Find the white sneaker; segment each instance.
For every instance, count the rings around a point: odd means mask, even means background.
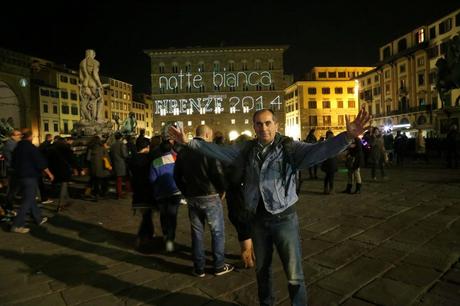
[[[54,203],[54,201],[50,199],[49,199],[45,201],[40,202],[42,203],[40,204],[50,204]]]
[[[230,272],[234,270],[234,266],[230,264],[225,263],[223,267],[215,270],[214,275],[218,276],[223,275]]]
[[[30,230],[29,228],[23,227],[18,227],[14,226],[12,227],[11,228],[11,232],[25,234],[29,232]]]
[[[42,225],[48,221],[48,218],[47,217],[43,217],[39,224],[40,225]]]
[[[166,243],[166,252],[173,252],[174,250],[174,242],[170,240],[167,240]]]

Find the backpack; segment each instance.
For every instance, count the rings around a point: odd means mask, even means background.
[[[245,173],[247,165],[250,161],[250,155],[252,151],[257,144],[257,140],[255,139],[247,142],[237,158],[233,163],[225,167],[225,176],[227,180],[228,187],[227,190],[238,195],[234,195],[232,198],[236,199],[231,204],[235,206],[234,208],[237,213],[237,219],[241,222],[249,222],[255,217],[254,212],[250,211],[245,204],[243,194],[246,174]],[[283,157],[282,170],[281,174],[284,181],[286,179],[287,164],[291,164],[293,168],[297,179],[299,178],[298,171],[292,159],[293,151],[293,141],[290,137],[282,136],[282,140],[278,143],[283,146]],[[284,182],[286,195],[289,188],[290,179]],[[298,194],[298,187],[296,191]]]

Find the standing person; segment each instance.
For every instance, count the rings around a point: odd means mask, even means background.
[[[179,188],[187,199],[191,226],[193,258],[194,266],[193,274],[199,277],[204,277],[205,273],[204,228],[206,222],[209,226],[211,231],[214,272],[215,275],[222,275],[232,271],[234,267],[224,262],[225,233],[224,224],[223,209],[221,199],[225,191],[225,185],[223,169],[219,161],[188,148],[185,148],[178,153],[175,167],[174,178]],[[212,142],[212,131],[207,125],[201,125],[197,127],[195,140],[203,142]]]
[[[355,194],[359,194],[361,191],[362,181],[360,172],[360,168],[364,162],[364,157],[361,140],[357,136],[353,141],[351,145],[349,146],[346,158],[346,164],[348,177],[346,189],[342,192],[350,194],[352,193],[352,187],[354,182],[356,184],[356,188],[354,192]]]
[[[137,153],[130,159],[128,165],[132,175],[132,206],[134,210],[140,210],[142,215],[142,221],[137,234],[136,245],[136,249],[141,252],[145,252],[147,248],[152,241],[154,233],[152,218],[152,207],[154,203],[154,199],[149,180],[150,168],[152,160],[150,154],[150,141],[146,138],[142,140],[138,140],[136,145],[137,149]]]
[[[90,176],[91,176],[90,180],[92,183],[92,193],[94,197],[95,201],[98,201],[99,196],[104,197],[107,195],[108,189],[108,179],[111,174],[112,168],[109,155],[107,151],[106,144],[104,144],[99,136],[94,136],[88,145],[88,153],[87,158],[90,164]]]
[[[116,176],[116,190],[118,199],[122,198],[126,195],[122,191],[123,179],[128,187],[129,184],[127,178],[127,166],[128,150],[126,145],[122,141],[122,134],[117,132],[115,135],[115,140],[110,147],[110,153],[114,175]],[[135,154],[135,152],[132,153]]]
[[[150,143],[150,140],[146,137],[145,136],[145,129],[140,129],[139,136],[137,137],[135,145],[136,145],[136,149],[137,151],[140,145],[144,145],[146,141],[147,142]]]
[[[397,131],[397,134],[394,141],[394,147],[396,155],[396,159],[397,165],[402,166],[404,165],[404,161],[405,157],[407,142],[407,136],[403,133],[400,132],[402,131]]]
[[[337,163],[336,158],[337,157],[333,156],[323,161],[323,162],[321,166],[321,170],[325,172],[324,185],[324,191],[323,193],[327,195],[332,194],[334,194],[334,180],[335,172],[337,172]],[[334,136],[332,131],[328,130],[326,133],[326,141]]]
[[[19,184],[14,170],[12,166],[12,156],[15,149],[19,141],[21,140],[22,134],[19,130],[13,130],[10,135],[10,139],[7,139],[3,147],[3,154],[5,158],[6,168],[7,169],[8,185],[6,200],[6,202],[3,208],[4,208],[7,217],[12,217],[16,216],[16,212],[14,210],[14,201],[16,196],[19,192]]]
[[[457,125],[453,124],[450,128],[449,132],[447,133],[446,140],[446,146],[447,152],[446,156],[447,162],[447,168],[458,168],[458,144],[459,138],[458,134]]]
[[[26,220],[26,215],[30,212],[36,224],[41,225],[47,222],[47,217],[42,217],[40,209],[38,207],[35,199],[38,186],[38,178],[42,176],[42,172],[46,174],[51,182],[54,180],[54,176],[48,169],[46,160],[39,151],[32,143],[33,135],[31,131],[27,129],[22,132],[22,139],[18,144],[12,155],[12,166],[15,170],[16,176],[21,187],[22,193],[22,203],[18,214],[14,220],[11,229],[12,232],[19,233],[27,233],[31,230],[25,226]]]
[[[165,139],[160,145],[158,154],[153,155],[153,161],[150,168],[150,182],[153,186],[153,194],[156,202],[160,210],[160,221],[165,242],[165,248],[167,252],[173,252],[175,247],[174,244],[177,221],[178,208],[182,199],[182,195],[176,184],[174,177],[174,168],[177,153],[172,150],[173,144],[173,140]]]
[[[310,143],[316,143],[317,141],[317,139],[315,135],[315,129],[311,129],[308,134],[305,140],[305,142]],[[317,169],[318,167],[316,164],[308,169],[309,171],[309,175],[310,179],[318,179],[317,173]]]
[[[394,157],[394,138],[392,133],[391,130],[387,130],[389,131],[386,131],[383,137],[384,141],[384,146],[386,155],[388,160],[388,164],[389,164],[393,163]]]
[[[232,165],[227,165],[224,170],[225,174],[227,187],[226,192],[226,199],[229,219],[237,231],[238,241],[240,242],[241,256],[242,261],[245,268],[253,268],[255,260],[253,245],[251,237],[251,225],[243,214],[243,217],[240,213],[244,207],[244,196],[239,178],[234,175],[239,171]],[[235,141],[235,143],[240,145],[252,139],[249,135],[241,134]]]
[[[384,167],[385,155],[385,151],[384,144],[381,132],[377,127],[373,127],[372,132],[370,136],[370,143],[371,149],[370,153],[371,171],[372,179],[377,181],[376,173],[376,169],[379,167],[382,178],[385,178]]]
[[[48,192],[44,183],[43,176],[39,176],[38,179],[38,186],[40,194],[41,204],[50,204],[54,202],[53,200],[49,199],[48,194]],[[48,152],[53,142],[53,138],[52,134],[46,134],[45,136],[45,140],[40,144],[38,148],[41,153],[48,163]]]
[[[278,123],[274,112],[269,109],[262,109],[255,112],[253,116],[253,126],[258,139],[241,145],[225,146],[194,140],[190,141],[189,146],[226,163],[236,163],[241,172],[246,211],[251,215],[252,237],[255,251],[259,301],[261,305],[274,305],[272,265],[273,245],[276,247],[288,280],[288,288],[292,305],[307,305],[306,290],[303,273],[298,220],[294,205],[298,200],[295,183],[295,174],[297,169],[304,169],[319,163],[328,158],[336,155],[347,147],[350,141],[362,133],[364,127],[369,120],[369,116],[363,107],[351,124],[346,116],[347,132],[342,133],[335,137],[323,142],[319,142],[315,144],[293,141],[288,145],[286,138],[277,133],[278,129]],[[169,127],[170,136],[182,144],[187,142],[186,134],[181,129]]]
[[[427,164],[428,162],[428,157],[426,151],[426,144],[424,136],[423,138],[423,133],[421,129],[418,129],[416,141],[415,154],[415,160],[421,159],[422,158],[424,159]]]
[[[65,207],[69,205],[69,201],[68,184],[71,179],[73,171],[77,168],[76,161],[72,150],[70,146],[64,138],[59,137],[53,144],[48,151],[49,161],[49,170],[53,173],[55,178],[53,184],[55,184],[59,192],[59,198],[57,208],[58,212]]]

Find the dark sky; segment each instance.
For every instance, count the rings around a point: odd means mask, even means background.
[[[70,68],[77,69],[79,63],[84,57],[84,49],[96,49],[97,58],[101,63],[101,74],[110,76],[133,83],[137,92],[149,92],[149,59],[141,50],[172,47],[233,45],[286,44],[291,46],[285,55],[285,72],[294,74],[297,78],[313,66],[340,65],[373,65],[378,59],[378,47],[424,24],[432,22],[460,7],[454,0],[439,0],[430,5],[401,0],[373,1],[313,1],[290,1],[216,0],[213,5],[203,1],[145,0],[133,0],[124,2],[108,1],[25,1],[14,0],[14,4],[2,5],[0,12],[0,47],[6,48],[65,64]]]

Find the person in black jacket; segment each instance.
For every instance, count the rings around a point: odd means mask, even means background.
[[[324,179],[324,194],[333,194],[334,192],[334,180],[335,172],[337,172],[337,164],[336,157],[334,156],[324,161],[321,166],[321,170],[326,173],[326,175]],[[330,130],[326,132],[326,141],[334,136],[332,130],[331,132]]]
[[[205,223],[209,224],[211,232],[215,275],[222,275],[233,270],[233,266],[224,262],[224,251],[225,241],[224,222],[222,202],[223,194],[225,190],[225,185],[223,169],[220,162],[212,158],[207,157],[196,151],[185,147],[178,154],[175,166],[174,177],[177,185],[187,200],[189,209],[189,214],[192,232],[192,245],[194,266],[193,275],[200,277],[205,277],[205,258],[203,234]],[[200,141],[212,142],[212,131],[207,125],[199,125],[196,130],[196,139]]]
[[[41,212],[37,205],[35,198],[38,187],[38,178],[41,177],[43,172],[49,177],[50,181],[54,180],[53,174],[49,171],[46,160],[40,152],[32,143],[33,134],[32,134],[31,130],[24,130],[22,133],[22,139],[18,144],[12,155],[12,166],[15,172],[22,191],[22,200],[20,210],[13,223],[11,231],[17,233],[28,233],[30,229],[26,227],[25,228],[26,216],[30,211],[35,222],[39,225],[41,225],[47,221],[47,217],[42,217]]]
[[[362,145],[360,138],[356,137],[350,146],[347,153],[346,158],[346,165],[348,172],[348,179],[346,189],[342,192],[350,194],[352,193],[353,180],[356,184],[356,188],[354,193],[359,194],[361,191],[362,182],[360,172],[360,168],[364,162],[364,157]]]
[[[147,252],[149,246],[152,242],[154,233],[154,228],[152,218],[152,210],[154,203],[154,199],[151,185],[149,181],[150,165],[152,161],[152,157],[150,153],[150,141],[146,138],[143,140],[138,140],[136,143],[137,153],[132,156],[128,163],[129,169],[132,174],[132,206],[134,210],[140,209],[142,216],[142,220],[138,230],[136,242],[136,249],[141,252]]]

